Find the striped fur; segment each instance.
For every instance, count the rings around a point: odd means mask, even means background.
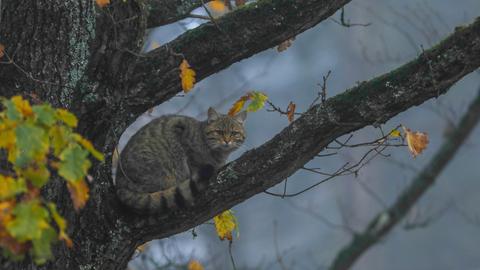
[[[209,180],[221,166],[225,164],[229,154],[241,146],[245,138],[243,123],[246,116],[245,111],[233,117],[219,114],[211,107],[208,112],[208,120],[200,121],[186,116],[176,115],[166,115],[152,121],[137,132],[129,141],[121,153],[117,170],[116,183],[117,196],[123,203],[136,212],[143,214],[154,214],[179,209],[193,205],[195,199],[208,184]]]

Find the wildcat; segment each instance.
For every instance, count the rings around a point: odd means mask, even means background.
[[[121,154],[117,169],[116,188],[118,198],[126,205],[137,213],[146,214],[159,213],[192,205],[194,198],[208,184],[208,180],[225,164],[229,154],[241,146],[245,139],[245,131],[243,125],[246,115],[246,111],[233,116],[219,114],[213,108],[209,108],[207,121],[199,121],[190,117],[179,115],[166,115],[153,120],[138,131],[128,142]]]

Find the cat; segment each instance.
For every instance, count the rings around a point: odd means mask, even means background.
[[[194,199],[208,184],[209,179],[216,174],[217,170],[225,164],[229,154],[240,147],[246,138],[244,127],[246,112],[244,111],[234,116],[219,114],[213,108],[209,108],[207,120],[199,121],[191,117],[180,115],[165,115],[151,121],[132,136],[121,153],[116,175],[116,193],[121,202],[134,211],[141,214],[148,214],[161,213],[186,207],[192,206]]]

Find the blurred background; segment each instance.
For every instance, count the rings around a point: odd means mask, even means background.
[[[351,26],[341,25],[341,12],[298,36],[287,50],[280,52],[272,48],[235,64],[226,69],[199,82],[190,93],[173,98],[141,116],[122,136],[120,150],[134,132],[154,118],[164,114],[182,114],[204,119],[209,105],[225,114],[235,101],[251,89],[264,92],[272,103],[285,110],[290,100],[297,105],[297,112],[305,111],[316,97],[324,82],[323,77],[332,71],[326,80],[327,98],[340,93],[362,81],[368,80],[396,68],[413,59],[454,31],[454,27],[471,23],[480,13],[480,0],[356,0],[345,6],[343,21]],[[477,70],[460,81],[447,94],[410,109],[387,122],[380,128],[368,127],[352,134],[349,144],[375,140],[400,124],[430,134],[430,144],[423,154],[414,160],[406,147],[392,147],[361,165],[356,175],[336,177],[298,196],[283,198],[262,193],[232,208],[239,222],[240,236],[233,239],[232,254],[237,269],[325,269],[341,248],[350,242],[353,233],[364,229],[370,219],[393,203],[400,192],[406,187],[418,170],[429,161],[480,88],[480,71]],[[366,252],[354,266],[355,270],[374,269],[480,269],[480,189],[479,144],[480,128],[477,128],[433,186],[403,221],[379,243]],[[228,242],[219,239],[211,222],[186,232],[160,241],[151,241],[134,257],[129,266],[131,270],[164,269],[175,269],[193,259],[200,261],[206,269],[232,269]],[[233,160],[247,150],[261,145],[289,124],[287,117],[276,112],[269,112],[267,107],[249,115],[246,122],[247,138],[245,145],[231,156]],[[353,164],[359,161],[371,147],[347,148],[327,149],[305,167],[318,168],[323,172],[332,173],[347,162]],[[185,31],[196,27],[206,21],[191,18],[150,30],[145,47],[145,52],[161,46]],[[286,188],[287,193],[295,193],[327,177],[301,169],[289,178]],[[282,194],[286,183],[282,183],[268,191]],[[203,8],[193,12],[205,15]]]

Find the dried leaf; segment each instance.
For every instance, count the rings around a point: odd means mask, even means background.
[[[233,230],[237,230],[237,238],[238,236],[238,222],[236,218],[233,214],[233,210],[228,210],[214,217],[214,221],[216,230],[219,237],[222,241],[226,238],[230,241],[232,241],[232,232]]]
[[[102,8],[108,5],[109,3],[110,5],[110,0],[96,0],[96,4],[101,8]]]
[[[0,58],[3,58],[4,54],[5,54],[4,49],[5,51],[5,46],[4,45],[0,43]]]
[[[296,104],[290,101],[290,102],[287,108],[287,115],[289,122],[292,122],[294,119],[295,110],[296,108]]]
[[[427,146],[429,142],[429,139],[427,133],[421,132],[414,132],[410,130],[410,129],[403,126],[402,126],[406,135],[407,144],[410,151],[414,158],[418,155],[422,153],[422,152]]]
[[[196,260],[191,260],[188,264],[188,270],[204,270],[204,268],[201,263]]]
[[[240,112],[243,109],[245,102],[249,100],[250,99],[250,95],[249,93],[241,97],[233,104],[228,113],[228,115],[233,116]]]
[[[217,12],[221,12],[225,10],[226,8],[225,4],[220,0],[214,0],[209,3],[209,7],[213,10]]]
[[[277,51],[280,52],[284,51],[290,47],[293,43],[293,42],[295,39],[295,37],[291,37],[293,38],[288,39],[281,43],[277,46]]]
[[[79,181],[72,182],[68,182],[67,185],[75,210],[79,211],[78,210],[84,207],[89,197],[89,189],[85,181],[81,180],[77,180]]]
[[[181,71],[180,77],[181,79],[182,88],[186,94],[187,93],[193,88],[193,87],[196,80],[195,78],[196,74],[194,70],[190,68],[190,66],[188,62],[184,59],[179,67]]]

